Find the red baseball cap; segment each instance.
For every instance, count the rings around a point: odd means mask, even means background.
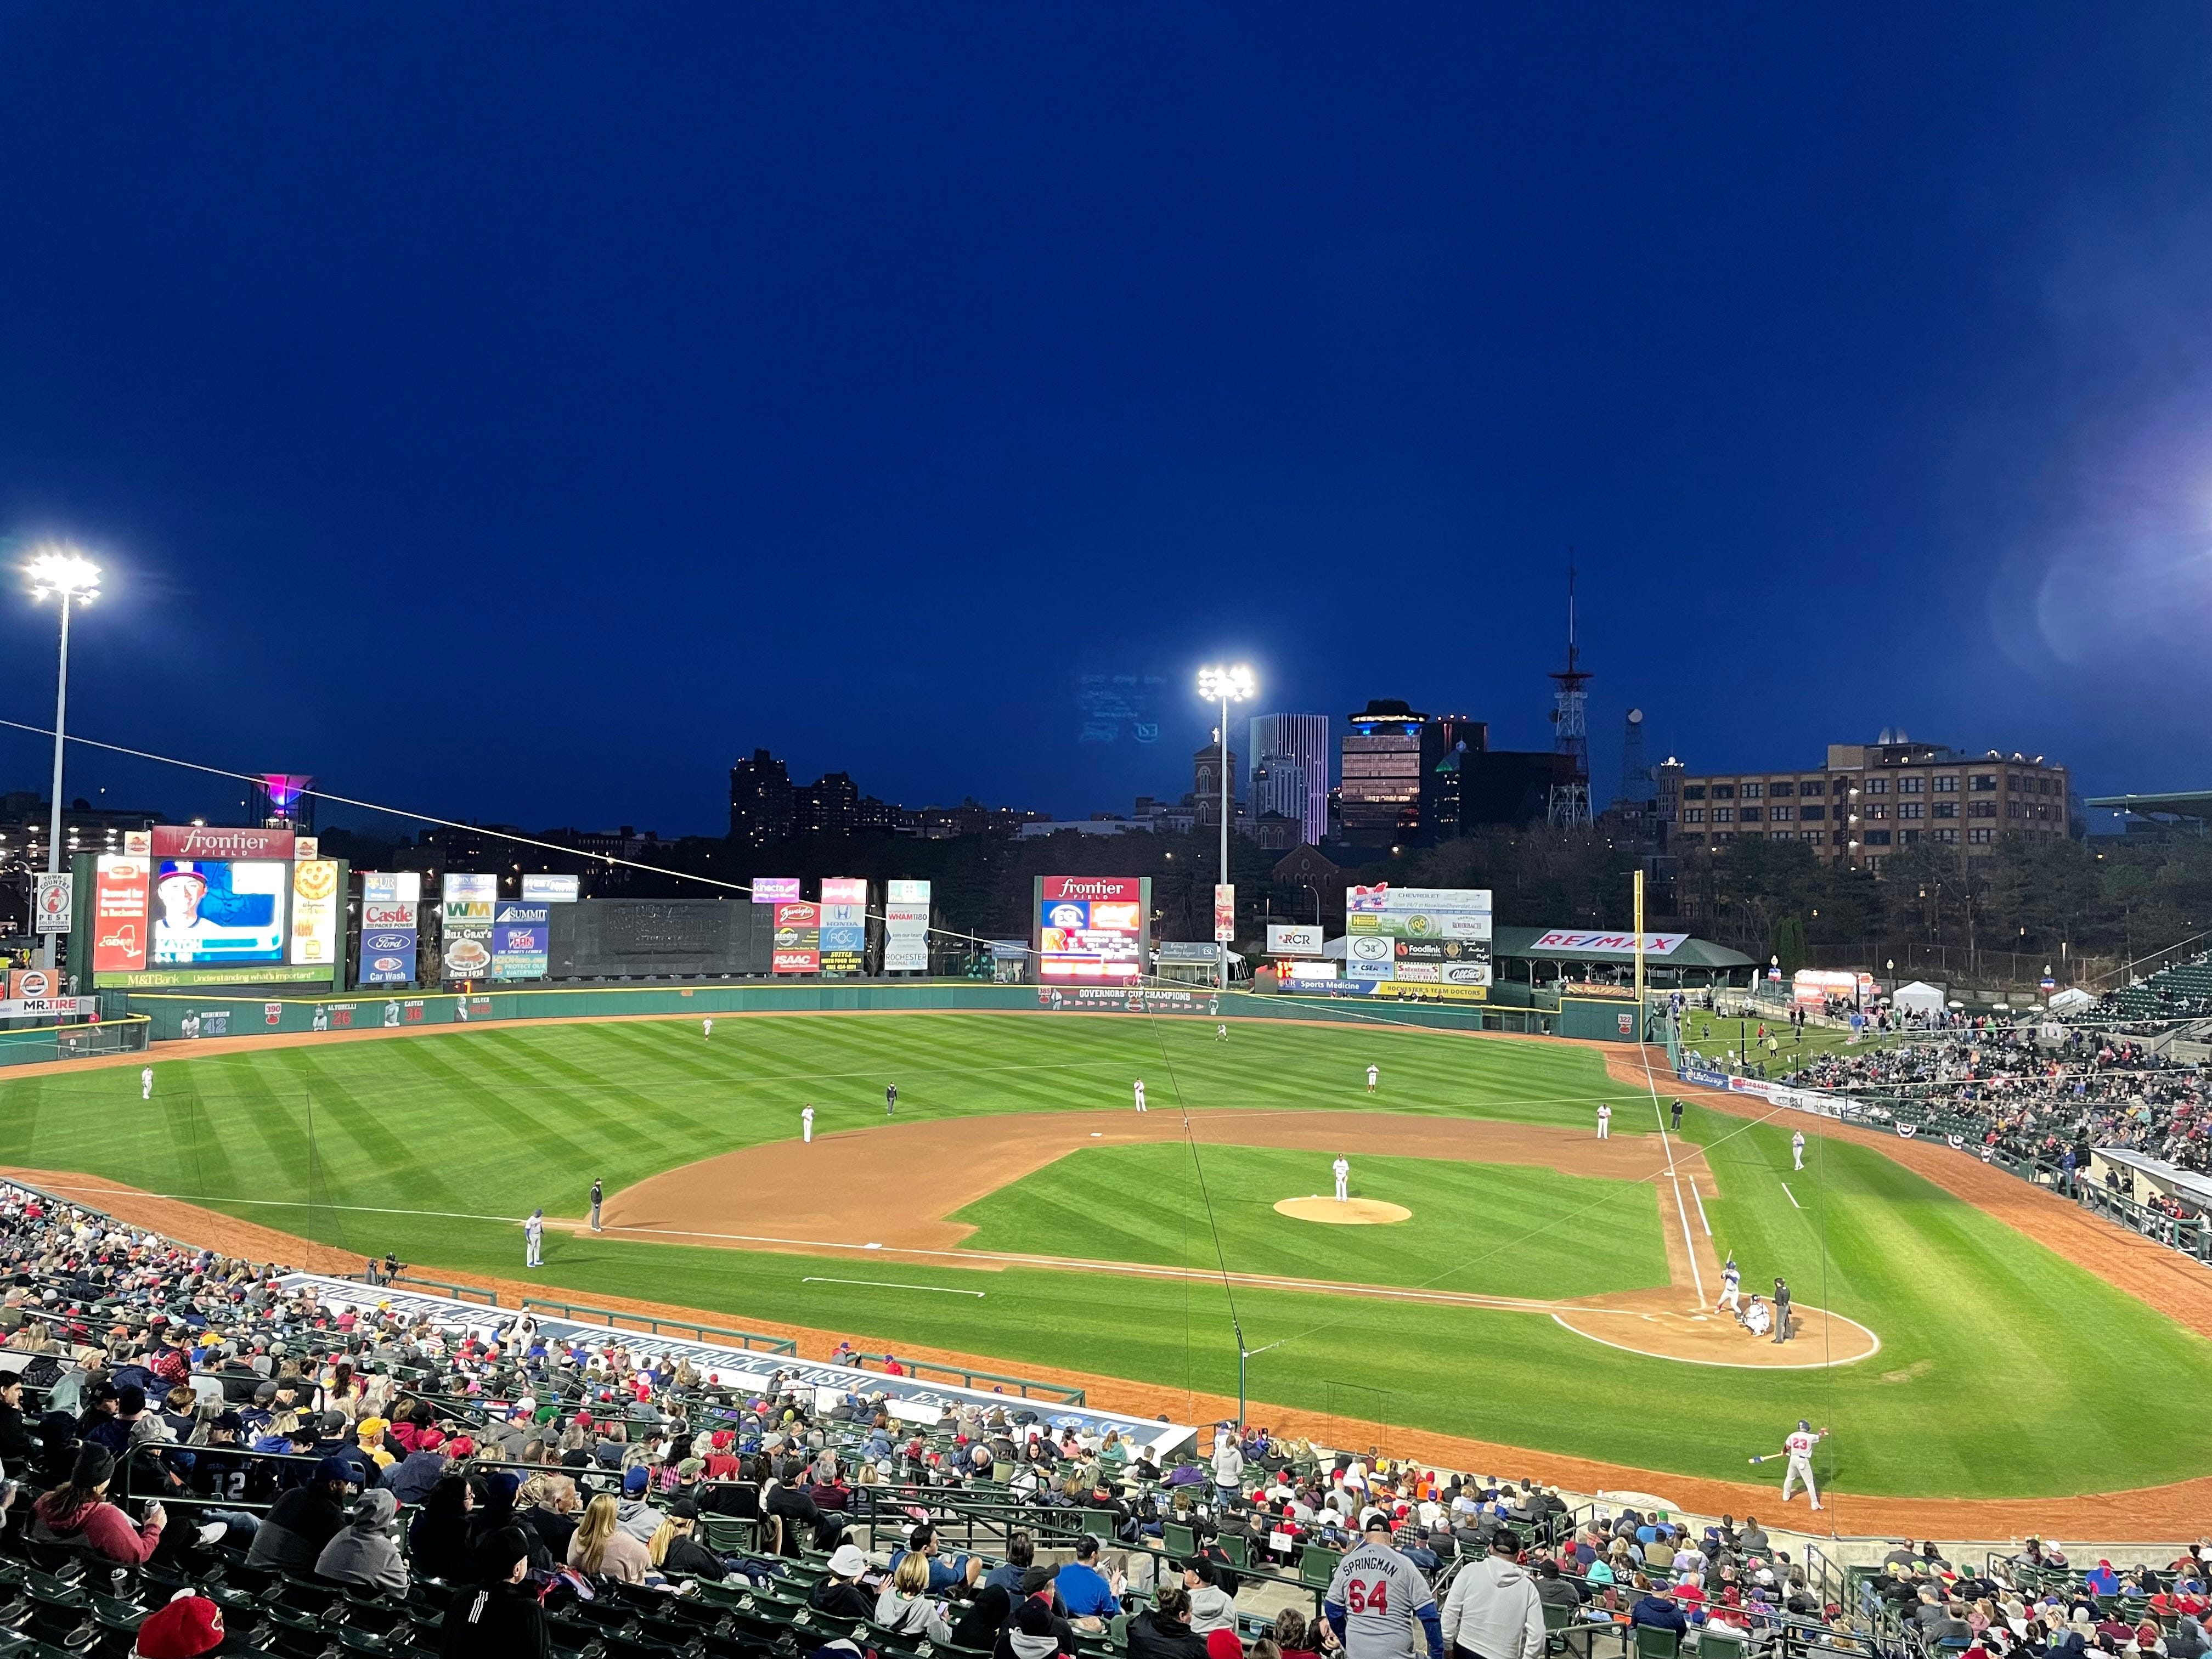
[[[147,1618],[139,1626],[133,1652],[142,1659],[191,1659],[213,1651],[223,1642],[225,1632],[221,1609],[213,1601],[189,1593],[168,1602]]]

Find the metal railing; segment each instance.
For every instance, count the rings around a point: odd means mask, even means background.
[[[535,1297],[523,1297],[520,1305],[524,1310],[535,1310],[580,1322],[597,1323],[615,1328],[641,1329],[647,1334],[687,1334],[703,1343],[710,1337],[724,1339],[745,1350],[797,1357],[797,1345],[793,1340],[680,1320],[634,1314],[612,1310]]]
[[[981,1382],[994,1385],[1000,1390],[1012,1387],[1024,1399],[1036,1398],[1078,1407],[1086,1405],[1086,1396],[1084,1389],[929,1361],[900,1358],[895,1361],[908,1375],[922,1381],[925,1373],[943,1380],[956,1380],[963,1386],[975,1390]],[[856,1352],[852,1356],[856,1364],[872,1361],[880,1366],[892,1363],[894,1355]]]

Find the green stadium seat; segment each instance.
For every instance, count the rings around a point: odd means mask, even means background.
[[[1309,1544],[1300,1552],[1297,1565],[1299,1581],[1304,1587],[1317,1591],[1325,1591],[1334,1575],[1334,1569],[1343,1553],[1323,1546]]]
[[[1241,1534],[1224,1534],[1218,1536],[1216,1541],[1232,1564],[1239,1567],[1249,1567],[1250,1564],[1249,1540]]]
[[[1162,1548],[1178,1561],[1194,1556],[1198,1551],[1196,1534],[1193,1528],[1185,1524],[1170,1522],[1162,1524]]]
[[[1675,1632],[1654,1626],[1637,1626],[1634,1629],[1635,1650],[1638,1659],[1678,1659],[1681,1640]]]
[[[1700,1659],[1740,1659],[1747,1645],[1747,1638],[1741,1635],[1725,1633],[1708,1628],[1698,1632],[1697,1642],[1697,1652]]]

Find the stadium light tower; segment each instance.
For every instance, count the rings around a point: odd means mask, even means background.
[[[1219,770],[1221,802],[1220,866],[1219,883],[1225,887],[1230,884],[1229,844],[1231,781],[1226,731],[1230,703],[1251,700],[1256,694],[1256,678],[1249,665],[1231,666],[1207,665],[1198,672],[1198,689],[1201,696],[1219,705],[1220,722],[1217,733],[1217,763]],[[1218,983],[1222,993],[1229,989],[1229,941],[1219,938],[1221,931],[1217,916]]]
[[[99,568],[72,546],[53,545],[39,549],[25,568],[35,601],[57,593],[61,600],[59,654],[52,763],[51,821],[46,868],[50,875],[59,872],[62,842],[64,750],[70,623],[72,605],[86,605],[97,596],[100,574]],[[58,933],[47,933],[44,963],[51,972],[57,965]]]

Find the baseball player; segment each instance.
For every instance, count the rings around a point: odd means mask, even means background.
[[[895,1115],[898,1092],[896,1085],[892,1084],[886,1086],[885,1094],[886,1117],[890,1118]],[[1141,1085],[1139,1085],[1139,1092],[1141,1095]]]
[[[525,1223],[526,1243],[526,1267],[531,1268],[542,1267],[542,1251],[544,1214],[542,1206],[533,1212]]]
[[[1346,1158],[1340,1153],[1334,1162],[1332,1168],[1334,1179],[1336,1200],[1340,1202],[1348,1200],[1348,1180],[1350,1166]]]
[[[702,1035],[704,1040],[711,1040],[714,1022],[711,1017],[702,1019]]]
[[[1717,1305],[1717,1310],[1725,1309],[1741,1316],[1741,1271],[1731,1253],[1724,1262],[1722,1276],[1723,1287]]]
[[[1143,1080],[1139,1078],[1134,1081],[1134,1109],[1140,1114],[1146,1112],[1147,1109],[1146,1101],[1145,1086]]]
[[[811,1144],[813,1132],[815,1115],[814,1108],[810,1104],[803,1109],[801,1115],[803,1144]]]
[[[1367,1092],[1372,1094],[1376,1091],[1379,1081],[1379,1066],[1371,1063],[1367,1069]]]
[[[142,1069],[141,1076],[142,1090],[142,1101],[150,1101],[155,1073],[149,1066]]]
[[[1791,1143],[1795,1170],[1802,1171],[1804,1168],[1803,1155],[1806,1142],[1802,1129],[1793,1133]]]
[[[589,1224],[591,1231],[597,1232],[602,1231],[601,1221],[601,1212],[603,1189],[601,1182],[595,1177],[590,1190],[589,1201],[590,1206]]]
[[[1795,1483],[1802,1483],[1813,1510],[1821,1510],[1810,1461],[1815,1445],[1831,1431],[1827,1428],[1814,1432],[1808,1419],[1801,1419],[1796,1431],[1787,1436],[1781,1453],[1787,1460],[1782,1491],[1783,1502],[1788,1502]]]
[[[1745,1328],[1755,1338],[1765,1336],[1771,1328],[1771,1317],[1765,1304],[1754,1292],[1751,1297],[1741,1316]]]
[[[1219,1023],[1217,1026],[1216,1041],[1225,1041],[1227,1035],[1226,1023]]]
[[[1773,1295],[1775,1318],[1775,1334],[1772,1340],[1777,1344],[1786,1341],[1790,1335],[1790,1322],[1791,1306],[1791,1294],[1784,1279],[1776,1277]]]
[[[1612,1109],[1609,1104],[1601,1103],[1596,1114],[1597,1138],[1601,1140],[1609,1139],[1609,1128]]]
[[[1685,1102],[1678,1097],[1672,1100],[1671,1108],[1672,1127],[1674,1132],[1680,1133],[1685,1109]]]
[[[1416,1659],[1415,1631],[1417,1623],[1425,1637],[1427,1659],[1444,1659],[1440,1614],[1431,1584],[1413,1564],[1392,1547],[1390,1519],[1378,1510],[1368,1517],[1362,1543],[1340,1558],[1323,1599],[1323,1615],[1346,1659]]]

